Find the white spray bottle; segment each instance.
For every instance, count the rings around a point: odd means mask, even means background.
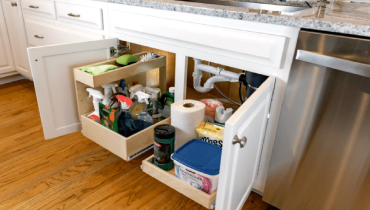
[[[104,96],[100,91],[90,88],[88,88],[85,90],[89,92],[89,97],[93,96],[93,100],[94,112],[88,115],[87,117],[96,121],[99,120],[100,122],[99,107],[99,103],[104,97]]]
[[[149,101],[150,95],[141,91],[139,91],[135,93],[138,98],[138,102],[141,106],[141,109],[137,119],[140,120],[144,120],[142,121],[147,122],[153,124],[153,119],[147,111],[147,104],[149,104]]]
[[[143,91],[144,87],[140,84],[137,84],[129,88],[130,95],[130,98],[133,100],[134,104],[134,105],[131,111],[132,111],[132,116],[134,120],[136,120],[139,113],[140,113],[141,107],[137,100],[136,92],[141,91]]]
[[[104,85],[100,86],[103,88],[104,88],[104,98],[102,103],[107,106],[109,106],[109,104],[111,101],[111,95],[112,97],[113,93],[116,93],[116,91],[115,87],[119,86],[118,85],[113,83],[109,83]]]
[[[149,113],[152,117],[154,119],[160,118],[162,115],[162,113],[159,113],[159,104],[158,97],[159,99],[161,95],[160,90],[159,88],[145,87],[145,92],[151,95],[148,107],[148,111]]]
[[[216,123],[223,125],[224,125],[227,120],[231,117],[233,110],[232,108],[228,108],[225,110],[226,109],[222,106],[217,106],[219,107],[216,107],[215,119],[214,119]]]

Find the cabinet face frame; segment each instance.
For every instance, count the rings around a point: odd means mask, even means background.
[[[0,0],[0,78],[2,74],[16,71],[15,70],[15,67],[11,48],[10,43],[7,26],[5,20],[2,6],[2,2]]]

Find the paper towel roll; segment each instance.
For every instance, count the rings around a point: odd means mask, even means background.
[[[171,125],[175,127],[176,131],[175,132],[175,151],[181,146],[190,140],[198,137],[196,130],[198,126],[204,119],[205,109],[205,105],[201,102],[193,100],[184,100],[171,104]]]

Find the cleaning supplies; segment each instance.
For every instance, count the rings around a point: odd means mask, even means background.
[[[226,109],[222,106],[218,106],[217,108],[216,106],[216,112],[214,122],[215,120],[215,123],[219,124],[223,126],[224,126],[226,121],[231,117],[233,110],[232,108],[228,108],[225,110]]]
[[[113,83],[109,83],[101,86],[104,90],[104,98],[102,102],[104,105],[109,106],[110,100],[111,102],[111,95],[112,97],[113,93],[116,93],[115,87],[119,85]],[[112,107],[115,108],[117,107]]]
[[[204,117],[205,109],[205,105],[199,101],[193,100],[184,100],[173,103],[171,106],[171,125],[176,128],[176,132],[175,149],[179,148],[181,146],[190,140],[198,137],[196,130],[197,126],[203,121]]]
[[[136,84],[129,89],[130,97],[133,100],[134,104],[134,105],[131,111],[132,111],[132,116],[134,120],[136,120],[141,109],[141,106],[137,99],[136,92],[145,90],[144,89],[144,87],[142,85],[138,84]]]
[[[159,57],[158,55],[153,52],[152,53],[148,53],[140,57],[140,62],[143,62],[151,60]]]
[[[120,65],[120,66],[124,66],[132,64],[138,62],[138,58],[135,56],[127,54],[121,56],[116,59],[116,63]]]
[[[174,101],[175,87],[171,87],[170,86],[169,91],[162,95],[161,99],[160,100],[161,105],[162,103],[163,111],[163,117],[166,118],[170,117],[171,115],[171,104],[175,102]]]
[[[196,129],[197,132],[199,136],[200,141],[201,140],[215,145],[221,147],[223,146],[224,132],[224,128],[219,126],[215,125],[209,123],[201,122],[197,128]]]
[[[152,117],[154,121],[159,121],[162,116],[162,115],[159,111],[159,103],[158,99],[160,96],[160,90],[159,88],[145,87],[145,92],[151,95],[150,98],[148,106],[148,112]]]
[[[113,65],[102,65],[98,66],[86,67],[82,67],[79,69],[85,72],[93,75],[97,75],[105,72],[113,70],[118,68],[117,66]]]
[[[203,191],[210,194],[216,190],[218,186],[219,175],[221,159],[222,148],[206,142],[196,139],[194,139],[189,141],[173,153],[172,158],[174,160],[175,168],[175,173],[176,177],[188,183],[194,187]]]
[[[118,91],[119,93],[123,94],[128,97],[130,97],[128,91],[127,87],[126,86],[125,79],[121,79],[119,84]]]
[[[117,115],[117,110],[105,105],[101,103],[99,103],[99,104],[100,124],[116,132],[118,132]]]
[[[117,120],[118,128],[118,133],[126,137],[128,137],[136,133],[138,129],[135,125],[132,118],[131,114],[129,112],[130,107],[134,106],[133,105],[133,103],[131,99],[127,97],[120,95],[116,95],[117,98],[121,107],[121,110],[119,114],[118,115],[118,122]]]
[[[204,121],[207,122],[214,123],[215,114],[216,112],[216,108],[220,106],[223,106],[222,103],[216,100],[212,99],[203,99],[199,101],[203,103],[206,105],[205,113],[205,117]]]
[[[93,96],[93,100],[94,112],[88,115],[87,117],[99,123],[100,122],[99,107],[99,102],[104,98],[103,94],[99,91],[91,88],[88,88],[85,90],[89,92],[89,97]]]
[[[141,91],[139,91],[135,93],[138,98],[138,103],[140,104],[141,108],[140,112],[137,119],[140,120],[153,124],[153,120],[152,118],[147,111],[147,104],[149,104],[148,98],[149,100],[150,96],[150,95]]]
[[[174,166],[173,161],[171,158],[172,153],[174,152],[175,136],[175,129],[173,126],[166,124],[161,124],[163,125],[159,125],[154,128],[154,164],[160,168],[167,171],[173,168]]]

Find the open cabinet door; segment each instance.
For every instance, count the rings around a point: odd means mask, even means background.
[[[258,164],[261,152],[267,124],[270,105],[275,83],[275,77],[269,77],[258,89],[229,119],[226,123],[221,165],[220,171],[221,171],[216,202],[216,210],[232,210],[241,209],[252,189],[252,186],[256,176],[258,168]]]
[[[37,98],[45,138],[46,140],[81,130],[80,121],[77,108],[74,79],[73,72],[73,68],[110,59],[110,47],[117,47],[118,38],[110,39],[58,45],[28,48],[29,57]]]

